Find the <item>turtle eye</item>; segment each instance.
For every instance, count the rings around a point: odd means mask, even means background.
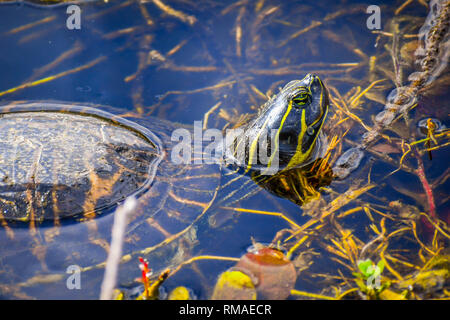
[[[294,97],[292,98],[293,104],[294,107],[299,108],[304,108],[305,105],[311,102],[311,97],[309,93],[305,91],[302,91]]]

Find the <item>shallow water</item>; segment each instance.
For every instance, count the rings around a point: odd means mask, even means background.
[[[319,1],[164,1],[178,13],[168,12],[152,2],[140,4],[136,1],[95,1],[76,3],[81,9],[80,29],[68,30],[66,5],[50,6],[29,5],[25,0],[0,4],[0,71],[0,105],[10,104],[16,101],[61,101],[99,107],[110,106],[119,114],[135,113],[131,118],[153,129],[149,115],[191,126],[211,110],[206,127],[222,129],[228,121],[237,122],[240,114],[252,113],[280,88],[293,79],[302,79],[308,72],[319,75],[333,98],[324,131],[330,143],[333,136],[342,138],[329,159],[333,162],[346,150],[359,144],[368,127],[374,128],[374,117],[385,108],[386,98],[394,88],[408,85],[408,75],[422,68],[414,63],[418,32],[428,14],[427,8],[415,1],[401,10],[402,1]],[[438,232],[418,212],[423,212],[439,223],[440,228],[448,233],[449,216],[448,197],[448,133],[436,138],[440,147],[432,151],[431,161],[424,142],[416,144],[418,149],[402,157],[412,142],[425,138],[417,133],[417,122],[427,118],[435,118],[449,128],[448,89],[448,67],[417,95],[417,105],[410,111],[407,124],[402,118],[382,132],[385,136],[372,144],[357,169],[347,179],[334,181],[303,207],[265,191],[229,206],[282,214],[301,226],[327,212],[333,217],[332,222],[325,219],[324,227],[310,231],[310,236],[291,256],[297,271],[295,289],[334,296],[333,285],[348,289],[339,277],[351,278],[355,262],[366,257],[365,245],[380,235],[381,223],[386,223],[387,235],[404,227],[411,230],[391,238],[383,257],[405,277],[418,269],[412,266],[423,266],[431,255],[422,245],[434,252],[448,253],[448,238]],[[65,268],[69,265],[80,263],[83,267],[103,261],[106,257],[105,243],[84,244],[71,249],[72,239],[89,236],[74,223],[65,224],[64,244],[45,250],[50,238],[44,231],[30,243],[31,251],[18,240],[29,231],[27,226],[1,226],[0,233],[4,251],[0,253],[0,296],[7,298],[98,298],[103,269],[82,273],[81,290],[67,290]],[[212,216],[218,224],[213,227],[206,216],[196,227],[195,240],[178,243],[178,247],[186,246],[186,255],[179,262],[201,255],[239,258],[254,242],[270,244],[280,230],[293,227],[278,215],[240,213],[216,208]],[[162,285],[167,293],[179,284],[191,288],[198,298],[209,299],[218,275],[234,265],[233,261],[203,259],[183,267]],[[137,256],[119,276],[120,287],[135,287],[133,281],[140,274]],[[339,255],[329,247],[344,237],[343,231],[351,231],[357,251]],[[17,272],[18,267],[26,264],[30,274],[64,274],[50,285],[24,282],[29,278],[27,271]],[[377,3],[381,9],[381,30],[368,30],[366,7]],[[340,205],[333,201],[346,191],[359,189],[372,184],[373,188]],[[100,231],[109,242],[112,215],[106,214],[98,218]],[[149,259],[150,266],[159,272],[168,260],[158,255]],[[281,248],[287,252],[302,238],[298,236],[290,240],[281,239]],[[381,260],[380,250],[369,246],[371,260]],[[431,184],[433,199],[425,195],[424,180]],[[422,167],[426,178],[421,180],[416,171]],[[394,273],[386,271],[386,278],[396,278]],[[11,239],[8,229],[16,233],[16,239]],[[170,250],[159,255],[180,253]],[[85,258],[77,256],[89,250]],[[408,213],[415,217],[402,217]]]

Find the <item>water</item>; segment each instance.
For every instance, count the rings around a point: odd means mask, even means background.
[[[178,13],[172,15],[151,2],[140,4],[136,1],[93,1],[77,4],[81,9],[81,29],[68,30],[66,5],[38,6],[20,1],[0,4],[0,70],[0,104],[8,104],[15,101],[60,101],[97,106],[110,106],[122,114],[132,112],[144,121],[149,115],[190,126],[211,110],[207,127],[221,129],[230,121],[235,124],[241,114],[256,112],[257,108],[289,81],[302,78],[309,72],[320,75],[333,99],[324,131],[330,142],[334,136],[342,138],[329,159],[334,162],[340,154],[357,145],[366,131],[363,125],[374,127],[374,119],[384,108],[386,98],[394,88],[407,85],[409,74],[421,70],[414,62],[417,35],[428,14],[428,9],[416,1],[400,10],[401,1],[341,1],[265,1],[245,2],[223,1],[164,1]],[[407,265],[422,266],[432,256],[422,245],[434,252],[448,252],[449,209],[448,204],[448,134],[437,137],[440,148],[432,151],[431,162],[424,143],[412,144],[425,136],[415,136],[418,122],[425,118],[435,118],[448,128],[448,68],[418,95],[418,105],[409,113],[408,124],[401,119],[382,133],[392,140],[380,138],[365,154],[358,168],[347,179],[334,181],[320,192],[320,198],[300,206],[264,191],[232,206],[239,208],[281,213],[300,226],[328,212],[326,219],[307,229],[309,238],[293,252],[292,260],[298,272],[295,289],[334,296],[331,286],[341,286],[342,291],[351,288],[336,279],[344,275],[351,279],[357,260],[370,256],[375,262],[384,257],[404,278],[418,269]],[[190,255],[209,255],[239,258],[253,242],[271,243],[280,230],[293,227],[278,215],[261,215],[218,209],[214,213],[219,227],[213,228],[203,219],[196,229],[198,242]],[[97,298],[103,270],[97,270],[82,278],[82,290],[68,290],[65,285],[66,273],[51,290],[39,284],[23,284],[28,275],[17,273],[17,265],[35,263],[37,270],[43,254],[48,264],[46,274],[53,274],[71,262],[66,253],[71,250],[63,246],[40,254],[37,245],[33,254],[13,241],[11,252],[24,252],[23,257],[11,259],[10,253],[0,253],[3,269],[0,275],[0,294],[6,298]],[[164,283],[166,292],[181,284],[191,288],[199,298],[208,299],[219,274],[232,266],[235,262],[199,260],[182,268]],[[382,219],[388,234],[406,227],[411,229],[389,239],[385,252],[373,246],[363,247],[379,235]],[[376,4],[381,7],[381,34],[368,29],[366,7]],[[376,186],[347,203],[331,202],[347,191],[360,189],[372,183]],[[136,258],[119,281],[122,287],[135,286],[131,281],[140,274]],[[420,180],[416,170],[421,167],[416,158],[422,159],[426,179],[433,189],[434,210],[430,210],[430,198],[424,193],[424,179]],[[350,230],[357,250],[336,255],[336,241],[345,248],[344,232]],[[106,255],[103,245],[86,245],[93,262]],[[295,246],[301,235],[287,241],[288,234],[278,234],[285,253]],[[433,215],[445,234],[438,232],[433,243],[434,229],[419,212]],[[71,224],[67,228],[67,239],[89,237]],[[412,151],[402,158],[410,144],[419,147],[420,156]],[[5,242],[7,230],[3,226],[0,235]],[[360,95],[368,86],[372,87],[365,96]],[[385,271],[386,277],[395,279],[394,274]],[[16,233],[29,231],[22,227]],[[409,212],[414,218],[404,218]],[[150,260],[150,266],[159,264]],[[313,229],[323,223],[323,228]]]

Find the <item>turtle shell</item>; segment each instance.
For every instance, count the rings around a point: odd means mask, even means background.
[[[74,107],[65,112],[49,106],[43,110],[17,105],[13,110],[3,109],[0,114],[0,208],[3,218],[8,220],[31,221],[50,220],[82,215],[88,216],[111,207],[128,196],[142,192],[151,183],[157,163],[160,158],[160,147],[157,138],[144,128],[139,128],[124,121],[116,119],[103,112],[84,109],[82,113],[77,113]]]
[[[172,147],[171,134],[182,126],[154,118],[120,117],[106,111],[108,107],[97,108],[51,103],[10,104],[0,108],[0,243],[0,297],[45,298],[73,298],[77,299],[98,298],[106,259],[108,254],[115,207],[128,196],[133,195],[137,198],[137,205],[129,216],[123,247],[123,256],[118,283],[127,283],[139,276],[137,257],[142,255],[151,261],[151,267],[156,271],[181,263],[196,242],[196,224],[210,208],[220,184],[220,164],[179,165],[170,160]],[[82,282],[80,290],[68,290],[69,270],[80,270]]]

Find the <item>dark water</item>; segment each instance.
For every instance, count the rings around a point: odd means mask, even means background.
[[[0,101],[2,105],[17,101],[60,101],[112,107],[122,113],[133,112],[143,119],[152,116],[192,126],[195,120],[202,120],[206,112],[220,102],[220,106],[210,116],[208,127],[221,129],[229,121],[237,121],[238,114],[253,113],[267,100],[258,92],[271,95],[290,80],[303,78],[309,72],[319,75],[337,102],[341,98],[350,104],[351,99],[375,81],[385,79],[374,86],[369,97],[365,97],[351,109],[366,125],[373,126],[373,117],[383,110],[385,97],[398,85],[406,85],[408,74],[421,69],[413,64],[413,50],[408,50],[408,44],[425,21],[429,9],[415,1],[395,15],[403,1],[240,1],[166,1],[180,16],[170,15],[152,2],[140,4],[136,1],[119,1],[76,3],[81,9],[81,29],[69,30],[66,25],[68,5],[40,6],[19,2],[0,4]],[[385,130],[386,134],[394,139],[393,150],[384,139],[379,144],[378,153],[366,154],[359,168],[346,180],[333,182],[312,208],[304,209],[290,201],[263,192],[236,205],[242,208],[282,213],[300,225],[310,220],[312,213],[320,214],[340,193],[374,183],[375,188],[336,210],[335,216],[357,207],[370,207],[395,218],[387,219],[389,233],[411,224],[397,220],[399,213],[391,202],[399,201],[403,208],[430,213],[422,182],[414,172],[401,170],[387,177],[389,173],[397,169],[402,155],[401,139],[410,143],[421,138],[407,135],[403,124],[398,130]],[[266,244],[271,243],[278,231],[290,225],[277,216],[246,214],[232,215],[223,213],[221,227],[213,230],[206,223],[198,227],[199,246],[191,253],[239,258],[254,241]],[[340,258],[327,251],[328,239],[338,239],[336,225],[313,232],[313,242],[303,248],[314,263],[305,272],[297,264],[298,278],[295,289],[333,295],[331,288],[341,282],[317,276],[322,273],[351,276],[351,272],[333,258]],[[18,266],[0,254],[0,279],[5,298],[29,297],[46,298],[98,298],[102,269],[82,281],[82,290],[66,290],[64,281],[49,295],[42,297],[39,284],[17,286],[7,278]],[[179,285],[190,287],[201,300],[210,297],[217,276],[235,262],[204,260],[183,268],[163,284],[166,292]],[[433,160],[429,162],[427,152],[421,154],[426,176],[433,186],[436,217],[445,231],[449,223],[448,190],[448,145],[433,151]],[[433,82],[437,84],[420,96],[416,107],[410,114],[409,130],[415,132],[418,120],[430,117],[438,119],[448,127],[448,69]],[[351,129],[331,158],[335,161],[339,153],[360,142],[364,128],[352,119],[339,123],[346,116],[331,102],[329,118],[336,125],[323,128],[331,140],[335,129],[340,128],[336,134],[341,137],[346,130]],[[383,217],[372,210],[373,220],[361,210],[356,214],[338,220],[342,228],[352,232],[360,249],[377,236],[369,225],[378,225]],[[420,245],[410,233],[389,243],[390,255],[415,265],[425,264],[419,257]],[[367,6],[375,4],[381,6],[381,31],[394,34],[392,20],[400,16],[398,50],[392,49],[392,36],[380,35],[367,28]],[[419,239],[427,245],[433,237],[433,229],[417,220]],[[67,258],[47,255],[50,265],[68,265]],[[390,49],[402,68],[402,79],[397,80]],[[124,286],[140,275],[136,259],[134,274],[122,278]],[[405,276],[416,270],[389,260]],[[404,163],[415,170],[418,165],[416,159],[407,156]],[[444,251],[448,249],[448,240],[444,238],[440,244]],[[439,141],[442,146],[449,141],[444,135]],[[18,275],[17,282],[24,282],[26,275]],[[371,71],[371,60],[380,68]],[[284,243],[286,251],[296,242]],[[6,239],[4,229],[0,229],[1,238]],[[101,231],[109,237],[109,229]],[[381,259],[374,253],[373,261]]]

